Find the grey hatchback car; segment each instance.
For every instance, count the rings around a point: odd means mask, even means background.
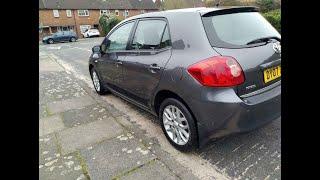
[[[220,7],[218,8],[192,8],[148,13],[128,18],[120,23],[110,31],[101,44],[93,47],[89,62],[89,69],[95,89],[99,94],[111,92],[153,114],[158,117],[165,135],[169,142],[176,148],[182,151],[186,151],[206,145],[209,140],[218,138],[235,133],[253,130],[281,117],[281,47],[280,43],[281,35],[259,13],[255,7]]]
[[[42,40],[42,42],[48,44],[52,44],[56,42],[75,42],[78,38],[75,32],[71,31],[59,31],[49,36],[45,36]]]

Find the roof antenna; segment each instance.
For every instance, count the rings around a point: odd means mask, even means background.
[[[220,4],[220,0],[218,0],[218,1],[215,6],[218,7]]]

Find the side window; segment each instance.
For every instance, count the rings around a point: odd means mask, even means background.
[[[162,20],[141,20],[143,21],[139,21],[139,23],[136,29],[132,44],[132,47],[136,49],[146,49],[144,50],[153,49],[158,49],[160,48],[160,44],[163,33],[166,26],[166,22]]]
[[[125,50],[127,45],[128,40],[130,35],[131,30],[134,24],[134,22],[130,22],[122,26],[117,29],[108,37],[109,43],[107,43],[107,47],[108,51],[119,50]]]
[[[165,31],[164,31],[160,45],[160,48],[164,48],[170,46],[171,46],[171,41],[168,29],[168,26],[166,26],[165,29]]]

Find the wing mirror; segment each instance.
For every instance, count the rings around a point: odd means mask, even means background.
[[[92,50],[93,53],[100,53],[101,52],[101,48],[100,45],[97,45],[93,47]]]
[[[97,45],[93,47],[92,49],[93,55],[92,53],[92,58],[99,58],[101,53],[101,46],[99,45]]]

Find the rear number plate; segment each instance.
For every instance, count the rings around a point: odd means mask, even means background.
[[[274,66],[276,67],[269,68],[264,70],[264,82],[267,83],[271,81],[281,77],[281,66]]]

